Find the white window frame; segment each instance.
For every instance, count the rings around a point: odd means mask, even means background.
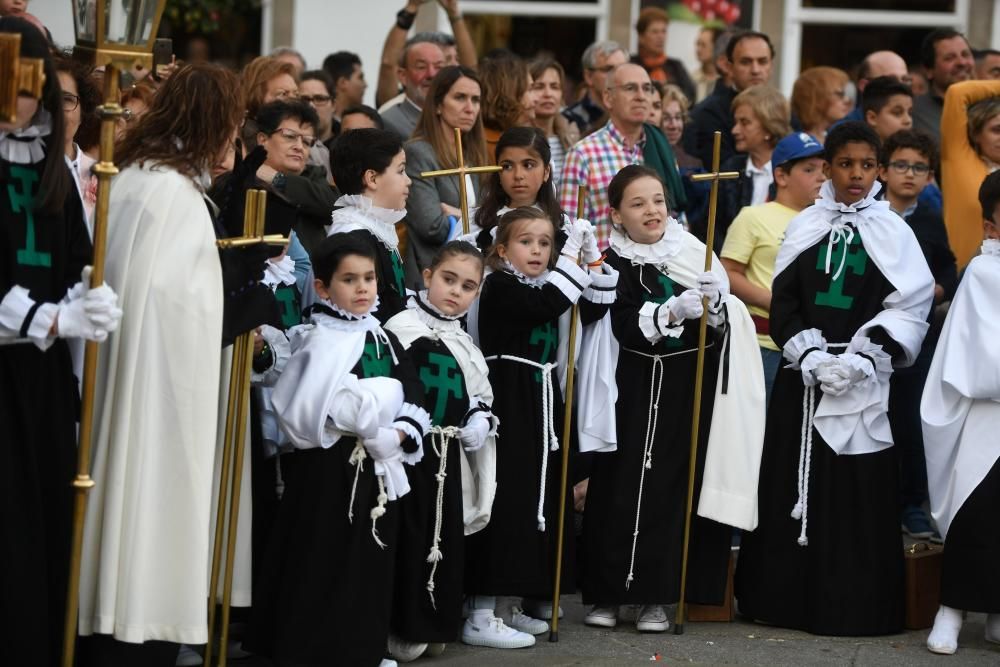
[[[786,0],[782,44],[780,76],[780,89],[790,92],[800,72],[801,63],[802,34],[804,25],[828,25],[870,27],[882,24],[897,27],[920,27],[931,28],[952,27],[964,33],[968,32],[969,5],[971,0],[955,0],[954,12],[928,12],[885,10],[842,9],[803,7],[802,0]],[[994,23],[1000,12],[994,9]],[[994,31],[994,41],[998,37]]]
[[[608,39],[609,29],[610,0],[598,0],[594,2],[550,2],[543,0],[512,0],[505,2],[497,2],[482,0],[463,0],[460,6],[463,15],[492,15],[497,14],[515,16],[569,18],[593,18],[596,22],[594,41],[604,40]],[[438,19],[438,30],[449,31],[449,23],[444,10],[439,8]]]

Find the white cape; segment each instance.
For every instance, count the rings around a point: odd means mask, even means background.
[[[960,508],[1000,458],[1000,347],[1000,291],[1000,256],[983,255],[975,258],[969,264],[947,317],[922,395],[921,409],[931,508],[941,534],[946,537],[950,525]]]
[[[488,405],[492,405],[493,391],[488,379],[488,367],[479,348],[475,346],[469,335],[464,332],[438,334],[424,323],[410,307],[393,316],[384,327],[395,334],[404,348],[409,348],[415,339],[423,337],[436,338],[443,342],[458,362],[464,376],[469,394],[478,397]],[[461,472],[463,496],[463,513],[466,536],[479,531],[489,523],[496,490],[496,436],[490,436],[482,448],[474,452],[467,452],[461,447]]]
[[[87,505],[80,591],[80,635],[112,634],[119,640],[136,643],[152,640],[199,644],[207,640],[209,533],[220,377],[223,298],[222,276],[212,222],[201,194],[189,179],[170,169],[154,170],[132,166],[114,178],[111,194],[105,281],[117,291],[124,314],[120,327],[101,349],[97,374],[93,470],[94,486]]]
[[[725,366],[721,358],[718,376],[704,380],[715,383],[715,400],[709,435],[702,487],[697,509],[699,516],[746,530],[755,530],[758,520],[757,493],[765,423],[765,397],[763,368],[754,325],[744,304],[729,292],[728,277],[718,258],[713,253],[711,270],[719,279],[728,316],[729,330],[723,345],[729,348],[729,365],[728,386],[723,394]],[[697,286],[697,276],[704,271],[706,245],[671,220],[664,239],[678,247],[669,259],[670,275],[677,283],[689,288]],[[639,261],[652,264],[657,263],[651,256]]]
[[[915,236],[906,222],[892,211],[886,201],[874,199],[881,186],[876,182],[865,199],[850,206],[835,202],[832,184],[828,181],[822,186],[819,200],[791,220],[778,253],[774,274],[775,278],[804,251],[824,239],[839,234],[854,234],[845,225],[853,224],[860,234],[864,249],[884,276],[897,289],[883,300],[884,309],[858,329],[853,338],[867,338],[873,329],[881,326],[902,348],[906,358],[901,366],[910,366],[918,355],[928,327],[927,318],[933,301],[934,281]],[[889,374],[880,374],[880,381],[870,383],[863,388],[853,389],[838,397],[823,393],[816,411],[814,425],[826,443],[837,453],[850,455],[876,452],[892,446],[893,440],[887,416],[889,388]],[[831,266],[831,274],[835,274],[839,267]],[[826,341],[837,344],[851,341]]]

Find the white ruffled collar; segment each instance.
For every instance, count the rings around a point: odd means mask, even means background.
[[[434,331],[447,332],[461,330],[460,318],[466,314],[465,312],[458,315],[448,315],[444,313],[429,301],[427,290],[422,290],[408,300],[407,306],[425,326]]]
[[[335,202],[335,206],[342,207],[333,211],[331,217],[333,224],[352,222],[369,231],[391,250],[397,250],[399,243],[399,239],[394,225],[406,216],[406,210],[389,209],[375,206],[371,199],[363,195],[343,195]]]
[[[1000,257],[1000,240],[994,239],[984,239],[981,248],[981,254],[989,256]]]
[[[667,221],[666,227],[663,235],[657,242],[650,244],[639,243],[630,238],[621,226],[617,225],[613,226],[610,236],[610,247],[621,257],[628,260],[634,265],[651,265],[659,267],[665,265],[680,252],[683,247],[683,227],[671,216]]]
[[[533,278],[526,275],[514,267],[508,260],[503,259],[503,270],[514,277],[523,284],[540,289],[548,281],[549,270],[546,270],[542,275]]]
[[[375,303],[367,313],[359,315],[350,312],[340,307],[328,299],[317,299],[309,318],[317,324],[340,330],[351,331],[365,331],[380,328],[379,322],[373,315],[379,307],[379,300],[376,295]]]
[[[828,180],[821,187],[819,198],[815,200],[815,205],[820,209],[826,211],[830,215],[834,216],[838,215],[852,217],[860,215],[869,215],[883,209],[891,209],[887,201],[876,198],[882,187],[880,183],[876,180],[870,190],[863,199],[851,204],[846,204],[836,201],[832,182]]]
[[[266,264],[264,277],[262,281],[265,285],[274,289],[281,285],[290,285],[296,283],[296,278],[294,272],[296,264],[294,260],[286,254],[280,261],[275,261],[276,258],[269,259]]]
[[[44,137],[51,135],[51,115],[44,107],[40,106],[28,127],[7,131],[0,131],[0,158],[8,162],[16,164],[35,164],[42,161],[45,157],[45,146]]]

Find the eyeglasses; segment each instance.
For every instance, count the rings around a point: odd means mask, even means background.
[[[300,140],[306,148],[312,148],[317,139],[313,136],[301,134],[292,130],[282,128],[270,132],[269,135],[279,134],[282,138],[284,140],[289,143],[295,143]]]
[[[930,170],[930,166],[926,163],[911,163],[900,160],[890,162],[888,166],[897,174],[904,174],[912,169],[915,176],[922,176],[927,174]]]
[[[327,104],[331,102],[332,96],[319,94],[320,95],[299,95],[298,99],[301,101],[318,106]]]
[[[62,92],[62,104],[64,112],[74,111],[79,105],[80,99],[79,95],[66,92]]]
[[[607,65],[609,66],[597,67],[587,67],[588,71],[595,72],[600,72],[606,74],[610,73],[617,65]]]
[[[683,123],[686,117],[682,114],[675,115],[669,114],[664,114],[662,120],[665,122],[670,121],[676,123]]]
[[[645,95],[651,95],[655,93],[655,87],[650,83],[646,83],[641,85],[636,83],[630,83],[616,86],[609,86],[609,89],[620,89],[629,95],[633,95],[637,93],[641,90]]]
[[[293,99],[299,99],[299,94],[297,90],[289,90],[279,89],[273,93],[276,100]]]

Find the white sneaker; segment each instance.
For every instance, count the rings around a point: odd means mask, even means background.
[[[515,629],[531,635],[537,635],[549,631],[549,624],[545,621],[533,617],[528,615],[518,606],[512,606],[510,610],[511,616],[510,626]]]
[[[203,664],[203,657],[190,646],[183,644],[179,648],[178,656],[175,663],[176,667],[194,667]]]
[[[636,625],[636,629],[640,632],[665,632],[670,626],[665,609],[662,605],[644,605],[641,610]]]
[[[425,643],[411,642],[403,639],[390,633],[387,640],[389,654],[400,662],[410,662],[420,657],[426,650],[429,644]]]
[[[618,618],[618,606],[608,606],[594,605],[590,612],[585,616],[584,621],[586,625],[609,628],[615,628]]]
[[[537,619],[548,620],[552,620],[552,602],[539,600],[530,598],[524,598],[523,603],[523,610],[532,617]],[[564,615],[563,609],[560,605],[559,612],[559,618],[562,619]]]
[[[535,638],[531,635],[507,626],[489,610],[476,610],[466,621],[462,630],[462,640],[465,644],[505,649],[512,649],[529,647],[535,645]]]
[[[941,605],[936,615],[934,625],[927,639],[927,647],[930,652],[938,654],[951,655],[955,653],[958,647],[958,636],[962,626],[962,611]]]

